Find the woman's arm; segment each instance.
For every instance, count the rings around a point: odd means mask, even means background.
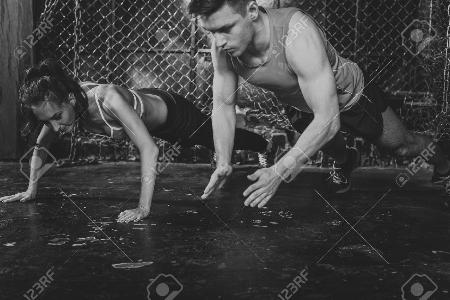
[[[38,181],[45,173],[41,172],[48,155],[47,153],[48,149],[57,136],[57,135],[51,128],[46,125],[44,125],[37,139],[37,144],[34,148],[33,153],[30,164],[30,169],[29,182],[27,191],[19,193],[14,195],[2,197],[0,198],[0,202],[4,202],[4,203],[17,201],[24,202],[35,199],[37,192],[38,185]]]
[[[139,150],[141,159],[141,188],[139,206],[135,209],[125,211],[119,214],[118,222],[123,222],[138,221],[148,216],[150,211],[151,203],[153,195],[156,176],[157,161],[158,155],[158,148],[149,133],[144,123],[130,106],[127,102],[125,97],[129,97],[129,91],[120,87],[111,85],[106,88],[104,95],[104,100],[103,104],[106,110],[120,122],[133,143],[136,145]]]

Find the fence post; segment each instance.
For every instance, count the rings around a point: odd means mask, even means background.
[[[2,68],[0,68],[0,159],[4,160],[15,159],[19,156],[19,120],[17,100],[18,98],[18,90],[23,72],[26,66],[32,63],[32,54],[33,50],[23,42],[33,31],[33,0],[2,0],[2,5],[0,5],[0,29],[0,61]]]

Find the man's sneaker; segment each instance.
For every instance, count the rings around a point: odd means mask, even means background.
[[[217,156],[216,152],[211,152],[210,159],[210,164],[212,169],[215,169],[216,167],[217,160]]]
[[[266,152],[267,156],[268,164],[272,165],[278,162],[278,160],[286,154],[290,149],[291,148],[288,141],[287,134],[284,132],[279,132],[277,133],[273,133],[268,144]]]
[[[259,166],[262,168],[266,168],[268,167],[267,154],[265,153],[258,153]]]
[[[348,156],[347,160],[345,164],[337,166],[334,162],[330,172],[330,176],[326,179],[327,190],[332,193],[340,194],[345,193],[349,191],[351,187],[351,175],[352,171],[358,167],[360,162],[359,151],[355,148],[348,148]]]
[[[434,170],[432,178],[432,183],[435,184],[442,184],[447,181],[449,180],[450,176],[450,170],[447,174],[443,175],[437,174],[439,173],[435,171],[437,170]]]

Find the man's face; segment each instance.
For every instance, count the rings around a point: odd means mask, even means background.
[[[247,9],[245,7],[245,15],[243,15],[236,10],[239,8],[235,8],[226,3],[217,11],[208,17],[202,16],[199,19],[200,26],[211,33],[214,37],[216,46],[225,50],[229,54],[235,57],[241,56],[246,50],[252,39],[253,31],[252,22],[248,16]]]

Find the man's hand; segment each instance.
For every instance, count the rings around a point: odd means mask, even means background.
[[[117,222],[122,223],[128,223],[132,221],[135,222],[139,221],[145,218],[149,215],[150,211],[149,209],[143,209],[139,207],[131,210],[127,210],[119,214],[117,221]]]
[[[208,198],[212,193],[218,189],[221,189],[228,179],[232,172],[232,166],[230,165],[222,165],[217,167],[215,171],[211,176],[209,183],[205,189],[203,194],[201,198],[204,199]]]
[[[276,173],[272,166],[271,168],[266,168],[260,169],[251,175],[250,174],[247,178],[252,181],[257,181],[247,188],[243,193],[244,197],[249,197],[244,201],[245,206],[248,206],[261,208],[265,206],[269,200],[273,197],[282,181],[282,179]]]

